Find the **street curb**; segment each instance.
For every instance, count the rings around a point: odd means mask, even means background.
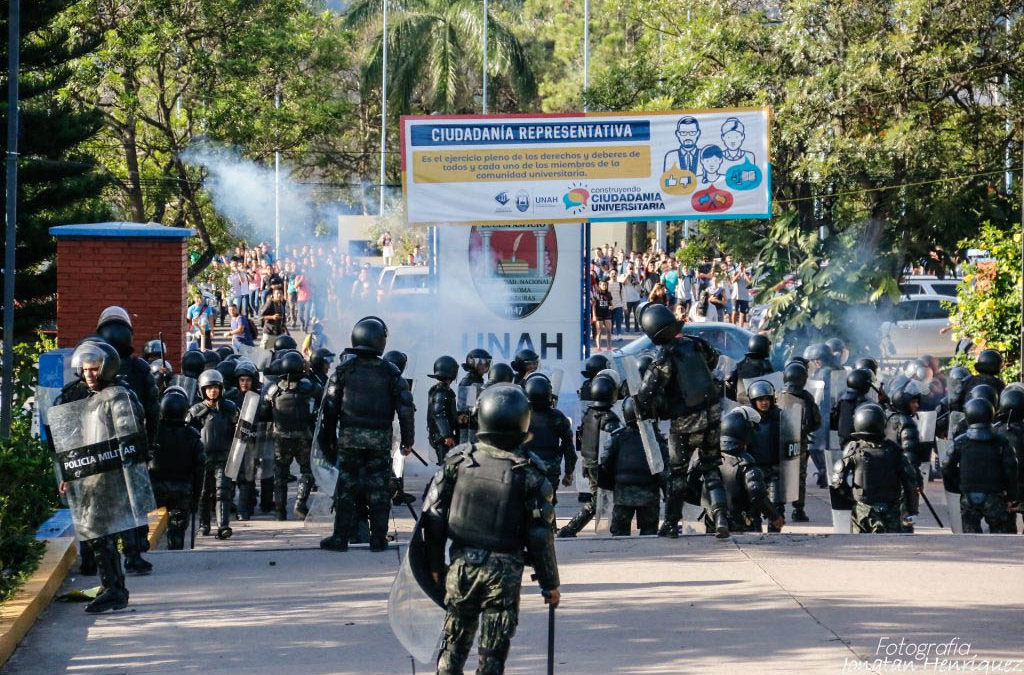
[[[66,577],[77,555],[74,537],[61,537],[45,540],[46,547],[38,568],[18,591],[6,602],[0,606],[0,666],[5,664],[43,611],[49,604]]]
[[[156,550],[167,529],[169,520],[168,512],[165,507],[161,507],[156,510],[149,513],[149,529],[147,537],[150,546],[150,550]]]

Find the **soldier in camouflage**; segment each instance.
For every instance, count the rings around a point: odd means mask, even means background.
[[[610,523],[611,536],[630,536],[631,524],[635,515],[640,536],[657,534],[660,500],[660,493],[666,483],[667,471],[652,475],[639,431],[634,401],[631,397],[626,397],[622,405],[624,426],[607,437],[607,445],[602,449],[599,470],[602,484],[606,478],[610,481],[609,488],[614,489],[614,503]],[[664,465],[668,466],[668,454],[667,441],[655,427],[655,435],[661,451]]]
[[[650,303],[639,312],[640,323],[644,332],[658,348],[654,360],[644,376],[639,390],[635,395],[642,417],[649,419],[657,418],[670,420],[669,445],[669,475],[666,492],[665,520],[658,534],[662,536],[677,537],[687,485],[687,472],[691,456],[696,451],[700,461],[695,465],[710,496],[712,517],[716,522],[716,533],[721,539],[729,535],[725,494],[721,483],[720,466],[719,429],[721,414],[721,383],[714,380],[712,373],[718,362],[719,353],[702,339],[680,334],[682,326],[666,306]]]
[[[335,517],[333,534],[319,542],[322,549],[342,552],[347,551],[350,532],[354,520],[356,496],[361,490],[365,495],[370,517],[370,551],[387,550],[387,525],[390,512],[390,479],[392,471],[392,423],[397,413],[399,422],[402,454],[410,454],[414,439],[414,407],[408,384],[395,366],[381,359],[387,341],[387,326],[378,317],[365,317],[352,328],[351,348],[344,350],[355,357],[343,360],[335,370],[324,399],[319,443],[329,461],[337,462],[339,473],[335,493]]]
[[[458,377],[458,362],[450,356],[443,356],[434,361],[433,372],[427,376],[438,381],[428,392],[428,415],[427,420],[428,440],[437,457],[437,463],[441,466],[448,451],[456,445],[459,430],[457,417],[456,396],[450,385]]]
[[[885,416],[881,407],[873,403],[865,403],[858,407],[854,414],[851,442],[845,448],[841,459],[835,465],[830,487],[843,493],[851,492],[851,484],[847,479],[852,478],[852,497],[854,501],[851,517],[854,533],[899,533],[903,527],[902,511],[912,520],[918,511],[918,472],[895,442],[885,438]]]
[[[557,606],[560,600],[558,571],[553,538],[554,509],[551,500],[554,489],[545,477],[545,467],[523,453],[521,443],[527,438],[531,414],[528,400],[520,386],[497,385],[484,391],[478,402],[478,442],[455,447],[428,488],[421,523],[425,531],[430,572],[436,584],[444,583],[446,616],[436,672],[443,675],[461,674],[479,627],[478,674],[495,675],[503,674],[510,643],[518,623],[521,582],[526,561],[532,564],[546,603]],[[450,566],[444,568],[446,542],[451,539]]]
[[[988,401],[977,397],[965,403],[965,413],[968,425],[967,432],[957,437],[943,470],[943,480],[947,491],[960,494],[963,533],[982,533],[982,519],[988,524],[990,533],[1015,534],[1018,493],[1018,462],[1008,440],[994,431],[992,425],[994,410]]]

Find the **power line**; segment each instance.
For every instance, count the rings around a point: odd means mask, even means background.
[[[822,194],[788,199],[774,200],[775,204],[783,204],[853,195],[926,185],[957,180],[961,180],[984,176],[1006,173],[1006,168],[968,174],[959,174],[955,176],[948,176],[932,179],[906,183],[843,191],[827,194]]]

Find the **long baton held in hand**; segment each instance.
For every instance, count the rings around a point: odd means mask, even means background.
[[[937,522],[940,528],[945,528],[941,520],[922,489],[918,487],[918,492],[924,501],[930,512]]]
[[[547,654],[547,675],[554,675],[554,660],[555,638],[555,605],[549,603],[548,608],[548,631]],[[550,598],[550,592],[543,592],[542,595],[546,598]]]

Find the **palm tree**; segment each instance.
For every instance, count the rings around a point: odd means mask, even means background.
[[[482,65],[483,23],[481,3],[474,0],[388,0],[389,17],[388,36],[388,71],[389,103],[396,114],[409,113],[414,99],[418,99],[424,109],[434,112],[450,113],[473,110],[473,95]],[[488,76],[506,76],[521,100],[530,100],[536,94],[536,83],[521,44],[509,28],[489,13],[488,18]],[[345,20],[348,28],[361,29],[376,23],[382,12],[382,0],[357,0],[348,9]],[[369,89],[381,83],[382,34],[380,28],[370,43],[369,56],[362,69],[363,87]]]

